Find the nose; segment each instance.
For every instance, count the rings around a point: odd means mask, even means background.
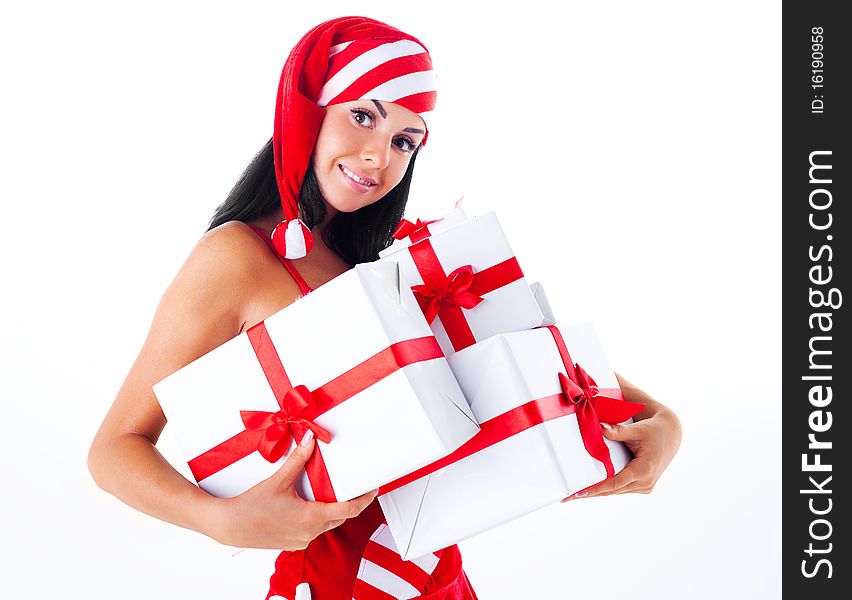
[[[380,169],[384,169],[388,165],[390,158],[391,144],[391,140],[384,139],[383,136],[375,136],[375,138],[366,143],[362,150],[361,155],[362,160],[370,164],[375,168]]]

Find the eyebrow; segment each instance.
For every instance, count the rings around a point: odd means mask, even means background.
[[[386,109],[385,111],[384,107],[380,104],[380,102],[374,99],[371,101],[374,103],[383,119],[387,117]]]
[[[378,100],[372,99],[371,101],[373,102],[383,119],[387,117],[387,112]],[[425,132],[424,130],[417,128],[406,128],[402,130],[405,132],[420,134],[424,134]]]

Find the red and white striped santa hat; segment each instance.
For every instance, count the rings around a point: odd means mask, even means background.
[[[275,171],[285,219],[273,230],[272,241],[277,251],[286,258],[301,258],[309,252],[313,244],[311,233],[299,218],[298,197],[325,112],[324,106],[365,99],[393,102],[411,110],[423,118],[426,127],[422,145],[428,136],[429,117],[435,106],[436,96],[435,78],[428,50],[414,37],[386,24],[364,17],[344,17],[325,22],[308,32],[294,47],[283,68],[277,95],[273,140]]]

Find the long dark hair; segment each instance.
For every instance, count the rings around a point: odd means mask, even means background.
[[[402,218],[408,198],[417,149],[412,156],[405,174],[398,185],[377,202],[350,213],[338,212],[331,221],[326,232],[326,243],[351,265],[378,259],[378,252],[391,244],[393,232]],[[271,138],[254,157],[234,186],[223,203],[216,209],[209,223],[208,231],[230,220],[247,221],[267,215],[280,207],[280,198],[275,175],[272,142]],[[312,228],[326,217],[326,205],[311,165],[305,175],[298,200],[300,216],[308,228]]]

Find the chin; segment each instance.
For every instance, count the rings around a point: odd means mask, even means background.
[[[382,198],[379,196],[368,200],[361,198],[336,202],[331,202],[327,200],[329,206],[338,212],[347,213],[354,212],[362,208],[373,204]]]

